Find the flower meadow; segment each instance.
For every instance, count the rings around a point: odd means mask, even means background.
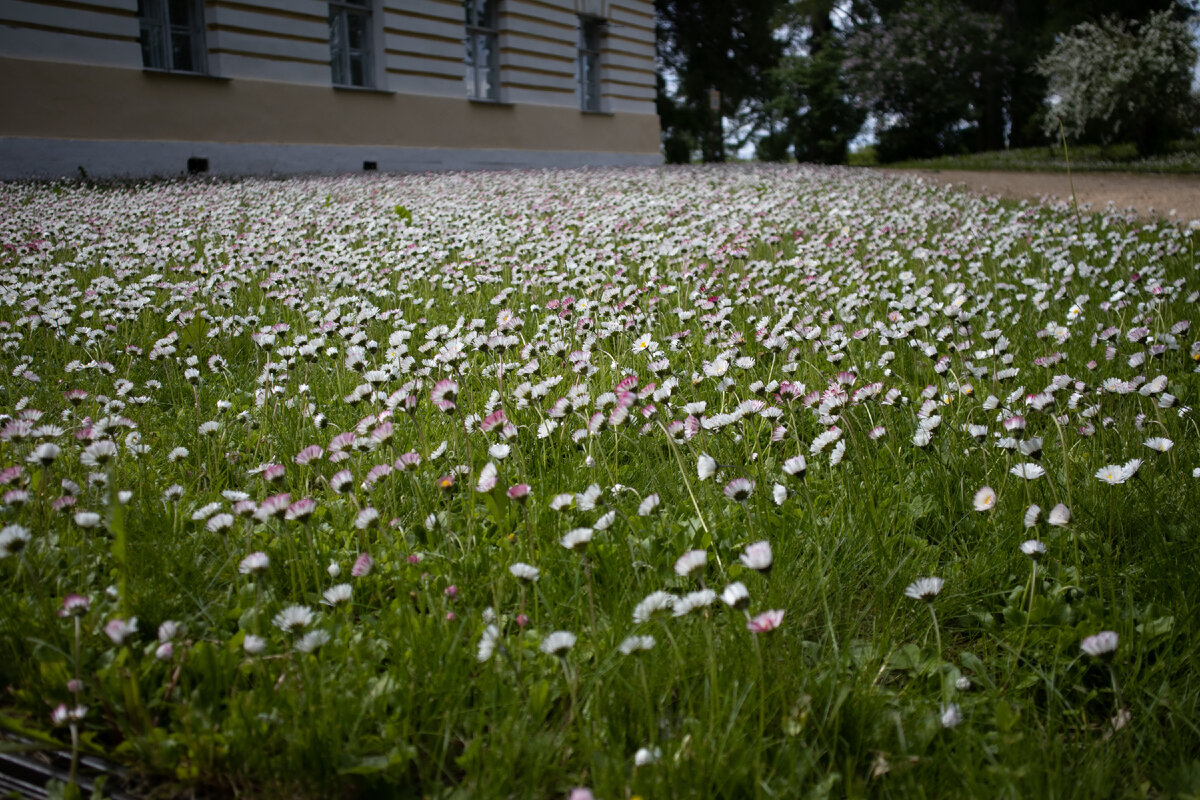
[[[1184,227],[971,196],[868,172],[782,166],[496,173],[96,185],[66,182],[0,186],[0,723],[9,742],[119,762],[146,793],[277,796],[701,798],[766,796],[1193,797],[1200,793],[1200,735],[1197,390],[1197,233]]]

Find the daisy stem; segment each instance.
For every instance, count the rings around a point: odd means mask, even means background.
[[[72,745],[71,760],[69,770],[69,776],[68,785],[76,786],[79,749],[78,744],[78,723],[72,722],[69,727]]]
[[[679,466],[685,487],[687,490],[698,518],[706,533],[711,534],[700,508],[687,476],[688,472],[683,463],[682,458],[675,443],[673,438],[668,434],[664,426],[659,422],[660,427],[666,435],[667,440]],[[723,569],[720,558],[719,552],[716,552],[716,559],[719,567]]]
[[[817,544],[817,565],[819,585],[821,600],[826,622],[827,630],[834,652],[835,660],[839,660],[839,648],[837,636],[834,627],[827,594],[826,579],[826,574],[824,566],[823,552],[821,546]]]
[[[943,678],[943,671],[942,644],[940,636],[940,629],[937,617],[932,603],[927,603],[931,616],[933,622],[937,652],[937,671],[939,682],[939,686],[944,702],[948,701],[946,694]]]
[[[593,641],[597,640],[598,633],[595,608],[593,586],[591,567],[589,559],[585,556],[583,559],[583,564],[587,583],[590,619],[592,631]]]

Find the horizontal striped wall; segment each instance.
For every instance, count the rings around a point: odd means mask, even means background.
[[[465,97],[464,68],[464,12],[461,3],[454,0],[387,0],[384,5],[384,21],[383,52],[387,88],[393,91],[459,97]]]
[[[606,113],[654,115],[654,21],[652,0],[501,0],[498,45],[501,67],[501,106],[541,105],[579,112],[578,31],[581,14],[608,20],[601,50],[602,108]],[[203,0],[208,74],[226,81],[267,81],[329,88],[331,83],[327,0]],[[0,0],[0,58],[100,65],[143,71],[138,37],[137,0]],[[464,14],[460,0],[373,0],[373,88],[379,92],[461,99],[465,97],[463,54]]]
[[[321,85],[331,83],[328,17],[328,3],[321,0],[205,0],[205,21],[210,73],[225,78],[249,78]]]
[[[136,0],[0,0],[0,54],[12,56],[140,68],[141,60]]]

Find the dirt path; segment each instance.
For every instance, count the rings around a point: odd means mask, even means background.
[[[1123,173],[1084,173],[1073,176],[1076,197],[1081,207],[1089,203],[1092,210],[1102,210],[1111,201],[1119,212],[1132,207],[1140,216],[1152,216],[1186,223],[1200,218],[1200,176],[1146,175]],[[1066,173],[982,172],[951,170],[883,170],[889,174],[916,175],[934,183],[947,184],[990,195],[1041,200],[1045,198],[1070,200],[1071,190]]]

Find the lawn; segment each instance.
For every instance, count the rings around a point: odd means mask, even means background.
[[[1173,141],[1164,153],[1141,156],[1134,145],[1071,145],[1066,151],[1060,143],[1049,146],[946,156],[931,159],[911,160],[887,164],[890,168],[1004,171],[1064,172],[1069,169],[1081,172],[1112,172],[1190,174],[1200,173],[1200,141]],[[857,165],[876,165],[874,151],[869,149],[851,156],[851,163]]]
[[[101,756],[127,768],[126,791],[154,796],[657,798],[833,797],[1196,797],[1200,792],[1200,601],[1198,381],[1196,230],[992,200],[865,171],[781,166],[523,172],[96,185],[73,182],[0,185],[0,715],[5,747]]]

